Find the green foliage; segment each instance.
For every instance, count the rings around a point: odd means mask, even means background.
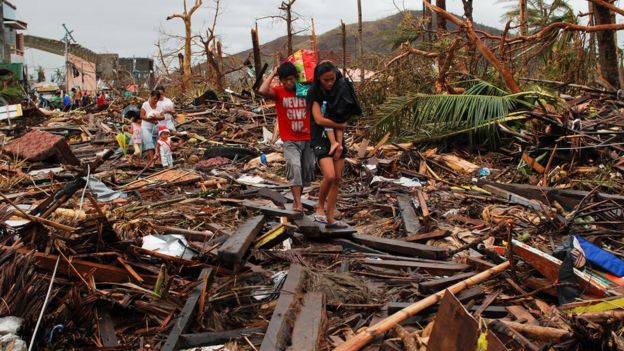
[[[379,109],[372,122],[374,136],[380,136],[390,131],[396,140],[435,140],[466,133],[470,136],[470,141],[494,143],[497,138],[497,123],[524,118],[521,111],[533,108],[537,98],[553,99],[549,96],[539,92],[525,92],[518,94],[509,94],[503,90],[485,82],[478,82],[461,95],[410,94],[403,96],[389,97]]]

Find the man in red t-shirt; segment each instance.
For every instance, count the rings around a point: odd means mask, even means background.
[[[298,78],[298,73],[295,66],[289,62],[285,62],[275,69],[263,83],[258,90],[260,94],[275,100],[276,106],[278,125],[281,138],[284,143],[284,156],[287,167],[287,175],[293,195],[293,211],[303,211],[301,196],[303,187],[309,185],[314,175],[314,155],[310,146],[310,123],[306,107],[305,97],[296,97],[296,82]],[[282,86],[271,87],[271,82],[277,74]]]

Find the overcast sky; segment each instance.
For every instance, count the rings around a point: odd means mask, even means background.
[[[28,23],[28,34],[61,40],[64,34],[63,22],[69,27],[78,43],[98,53],[117,53],[122,57],[135,57],[153,56],[156,52],[154,44],[158,39],[160,30],[170,33],[182,34],[184,30],[183,22],[177,18],[166,22],[166,16],[181,10],[183,0],[104,0],[100,1],[86,0],[11,0],[17,6],[19,18]],[[255,25],[256,18],[279,13],[277,9],[282,0],[221,0],[221,13],[218,20],[216,32],[222,38],[225,53],[235,53],[251,47],[249,30]],[[357,22],[357,0],[297,0],[294,7],[306,22],[299,25],[305,27],[313,17],[318,35],[337,26],[341,19],[348,23]],[[375,20],[397,13],[397,7],[421,10],[421,0],[362,0],[364,20]],[[505,11],[505,5],[499,0],[474,0],[474,18],[476,22],[502,28],[501,16]],[[28,49],[26,53],[26,63],[32,67],[42,66],[49,72],[63,65],[63,58],[36,50]],[[261,20],[259,24],[260,42],[264,43],[285,34],[285,26],[281,21]],[[211,22],[215,3],[211,0],[204,0],[204,6],[198,10],[193,18],[193,29],[197,31]],[[447,0],[448,9],[459,14],[463,13],[461,0]],[[570,0],[577,12],[587,10],[587,0]]]

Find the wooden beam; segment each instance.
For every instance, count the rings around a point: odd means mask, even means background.
[[[263,206],[257,203],[250,201],[246,200],[242,202],[242,205],[250,209],[258,210],[264,214],[271,216],[282,217],[286,217],[290,220],[300,219],[303,218],[303,213],[290,210],[286,210],[282,209]]]
[[[412,243],[403,241],[366,235],[355,234],[352,238],[354,242],[376,249],[390,253],[412,257],[418,257],[431,258],[433,259],[445,257],[447,249],[440,247],[430,246],[416,243]]]
[[[304,208],[306,208],[312,210],[316,209],[316,202],[306,198],[302,197],[301,200],[301,202]],[[292,201],[294,200],[292,193],[288,192],[289,193],[284,194],[284,196],[287,200]]]
[[[443,238],[449,235],[450,235],[450,231],[441,229],[436,229],[432,231],[427,233],[426,233],[411,235],[405,238],[405,240],[410,242],[417,241],[423,241],[431,239],[436,239]]]
[[[339,239],[334,239],[333,238],[332,243],[338,244],[342,246],[343,250],[347,249],[365,253],[381,254],[385,254],[384,252],[377,250],[374,249],[364,245],[357,244],[351,241],[346,239],[338,238]]]
[[[198,278],[198,282],[200,282],[191,292],[182,310],[176,319],[172,329],[169,334],[161,350],[164,351],[174,351],[179,350],[181,341],[180,337],[188,328],[193,320],[196,308],[203,292],[205,288],[201,282],[206,282],[206,284],[210,284],[212,279],[213,273],[212,269],[205,268],[201,272]]]
[[[265,328],[245,328],[243,329],[239,329],[226,331],[198,333],[194,334],[185,334],[181,335],[180,348],[191,348],[203,346],[220,345],[233,339],[242,337],[243,336],[251,336],[255,334],[260,334],[265,332]]]
[[[398,195],[397,198],[397,202],[403,222],[404,227],[407,235],[414,235],[418,233],[421,228],[421,225],[416,214],[415,210],[412,205],[412,201],[410,197],[406,195]]]
[[[100,337],[102,343],[104,347],[115,347],[120,346],[119,341],[116,336],[115,327],[111,317],[107,309],[99,307],[96,310],[98,319],[97,324]]]
[[[223,262],[231,264],[237,264],[242,262],[245,255],[263,226],[265,221],[265,216],[257,216],[248,220],[238,228],[234,234],[228,238],[218,250],[219,257]]]
[[[448,277],[430,280],[425,282],[420,283],[418,286],[420,291],[427,293],[431,293],[439,291],[447,287],[465,279],[471,277],[477,273],[474,272],[468,272],[466,273],[458,274]]]
[[[425,195],[421,190],[417,190],[418,201],[424,218],[426,220],[430,217],[430,212],[426,203],[426,199]]]
[[[505,306],[487,306],[482,312],[482,317],[493,318],[503,318],[508,316],[508,312]],[[406,302],[391,302],[387,304],[388,312],[393,313],[397,312],[410,305],[412,303]],[[421,314],[426,315],[431,314],[435,314],[439,312],[439,306],[435,305],[437,306],[432,306],[422,311]],[[475,305],[467,309],[471,312],[475,312],[482,308],[482,305]]]
[[[247,197],[260,197],[272,200],[272,201],[278,205],[283,206],[288,202],[288,199],[282,194],[274,190],[265,188],[255,188],[242,192],[242,196]]]
[[[445,262],[438,263],[403,261],[391,260],[369,259],[364,259],[362,262],[369,265],[385,267],[397,269],[414,269],[436,275],[450,275],[468,269],[470,266],[463,264],[449,264]]]
[[[291,324],[294,319],[296,312],[295,307],[302,294],[304,282],[306,275],[304,268],[300,265],[296,264],[292,264],[289,269],[288,275],[283,285],[274,311],[260,348],[260,351],[282,351],[288,346],[291,329]]]
[[[294,324],[292,335],[292,340],[291,344],[293,350],[304,351],[317,351],[321,350],[321,343],[325,335],[326,323],[325,297],[323,292],[306,293],[303,299],[303,305]]]

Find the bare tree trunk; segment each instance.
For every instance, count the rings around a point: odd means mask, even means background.
[[[254,65],[255,72],[257,75],[259,71],[260,72],[262,65],[260,53],[260,49],[258,33],[256,29],[251,29],[252,45],[253,49],[253,53]]]
[[[293,51],[293,28],[292,23],[293,25],[292,6],[296,0],[289,0],[281,3],[279,9],[285,12],[285,19],[287,27],[287,46],[288,56],[292,55]]]
[[[439,35],[447,30],[446,19],[442,16],[437,15],[436,18],[436,31],[438,35]],[[446,0],[436,0],[436,6],[444,10],[446,10]]]
[[[346,26],[345,24],[341,19],[342,44],[342,61],[343,71],[343,75],[346,76]]]
[[[521,35],[524,36],[528,35],[528,26],[526,18],[527,4],[527,0],[518,0],[520,1],[520,5],[519,22]]]
[[[360,63],[363,61],[363,32],[362,15],[362,11],[361,0],[357,0],[358,18],[358,58],[360,61]],[[360,64],[360,82],[364,82],[365,75],[363,66]]]
[[[317,38],[315,30],[314,18],[311,18],[311,29],[312,31],[310,41],[311,39],[311,50],[315,52],[316,54],[317,50]]]
[[[175,14],[171,15],[166,18],[168,20],[175,18],[179,18],[183,20],[185,28],[184,49],[184,55],[182,65],[182,90],[185,91],[190,87],[191,75],[191,45],[192,31],[191,20],[192,16],[197,9],[202,6],[202,0],[195,0],[195,3],[191,9],[187,12],[187,7],[186,0],[183,0],[184,12],[180,14]]]
[[[466,45],[467,50],[466,51],[468,58],[468,71],[472,73],[474,72],[476,59],[476,50],[475,46],[472,42],[468,42]],[[473,22],[473,0],[462,0],[464,11],[464,16],[468,21]]]
[[[216,84],[217,88],[221,91],[223,90],[223,58],[222,45],[221,41],[217,41],[217,57],[218,59],[216,63],[215,76]]]
[[[427,6],[427,4],[431,4],[431,0],[423,0],[423,19],[426,24],[426,29],[427,33],[423,36],[425,37],[427,42],[431,42],[431,33],[433,29],[432,13],[431,9]]]
[[[613,88],[618,89],[620,88],[620,84],[616,43],[615,38],[615,31],[611,30],[607,30],[596,33],[598,45],[598,59],[600,67],[600,72],[602,76]],[[596,25],[607,25],[615,23],[614,16],[610,10],[602,6],[594,4],[593,9]]]

